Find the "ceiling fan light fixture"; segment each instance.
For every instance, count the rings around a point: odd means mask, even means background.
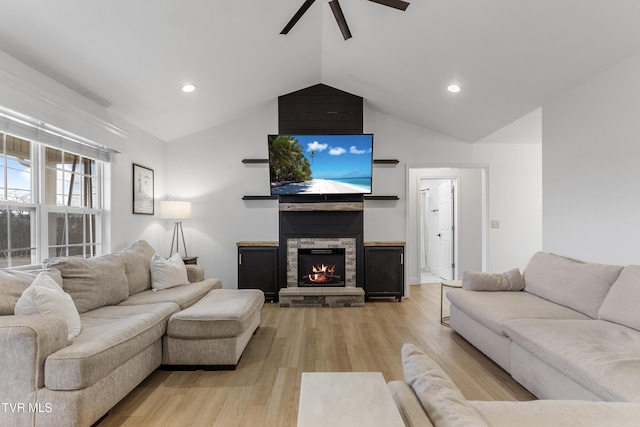
[[[457,84],[450,84],[447,88],[448,91],[452,93],[457,93],[461,91],[461,87]]]

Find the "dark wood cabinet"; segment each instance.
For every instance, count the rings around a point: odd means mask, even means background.
[[[263,291],[267,300],[275,301],[277,297],[278,281],[278,243],[244,242],[238,242],[238,289],[259,289]]]
[[[367,299],[371,297],[394,297],[401,301],[404,291],[404,244],[397,242],[395,243],[365,243],[365,296]]]

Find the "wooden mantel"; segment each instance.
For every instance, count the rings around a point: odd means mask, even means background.
[[[317,212],[324,211],[348,211],[355,212],[364,210],[364,202],[321,202],[317,203],[279,203],[279,211],[297,212],[308,211],[313,211]]]

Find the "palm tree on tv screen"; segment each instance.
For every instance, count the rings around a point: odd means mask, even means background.
[[[271,137],[269,141],[270,177],[272,182],[281,182],[285,181],[298,182],[308,181],[312,179],[312,172],[309,162],[303,153],[303,148],[295,137],[280,135],[279,136]]]

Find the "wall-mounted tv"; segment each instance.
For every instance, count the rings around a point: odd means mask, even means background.
[[[373,134],[351,134],[345,135],[329,134],[327,135],[268,135],[268,142],[271,195],[316,195],[339,194],[368,194],[372,193]]]

